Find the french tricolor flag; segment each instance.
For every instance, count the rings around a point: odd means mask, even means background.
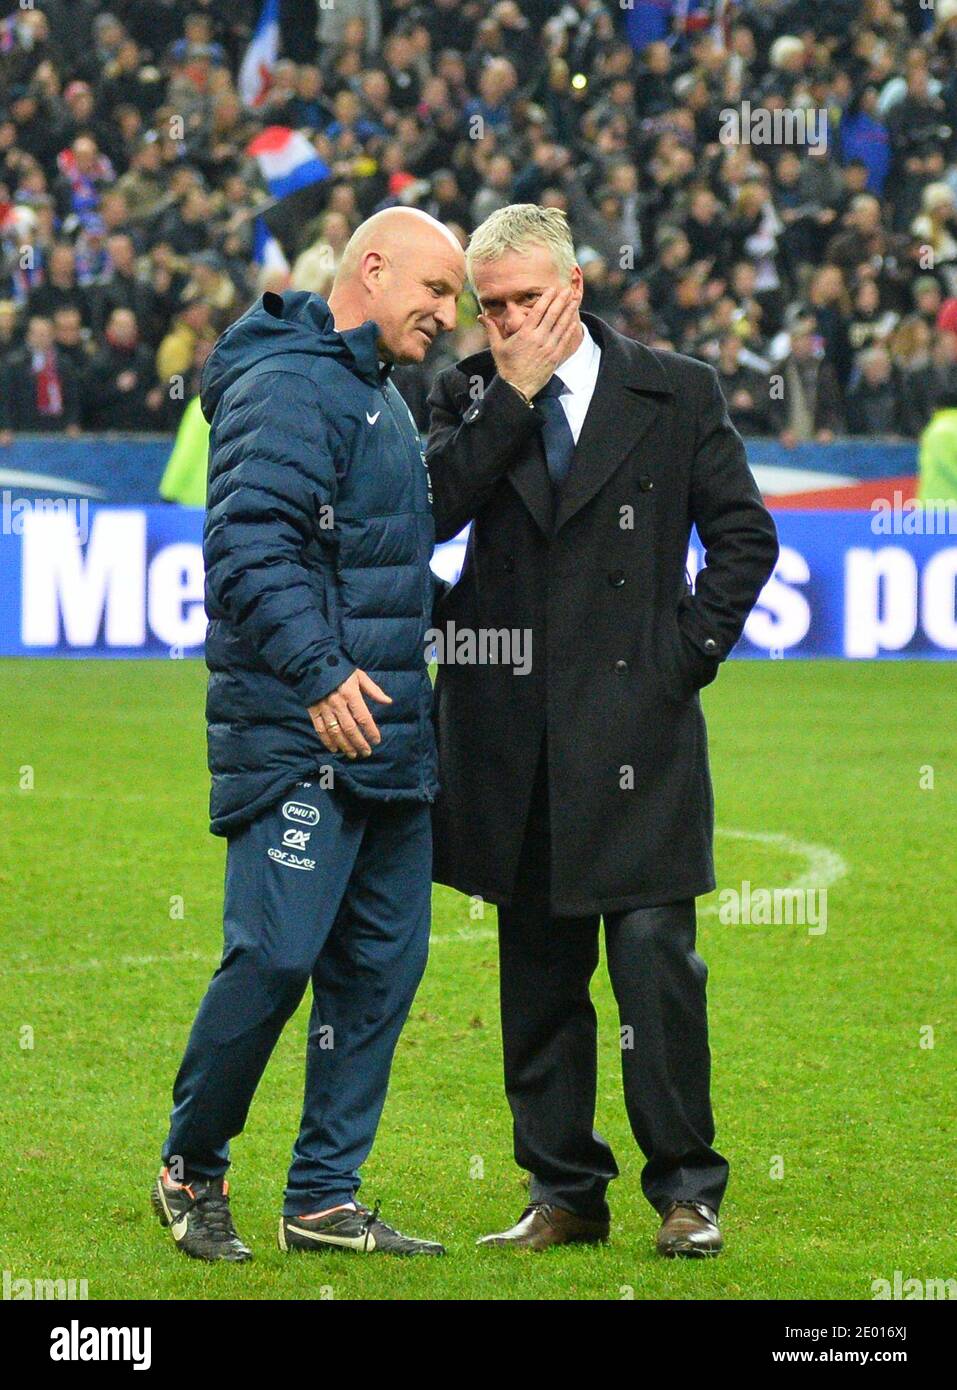
[[[255,109],[262,105],[272,84],[274,67],[278,59],[280,42],[280,0],[265,0],[258,24],[242,62],[238,77],[239,95],[245,107]]]
[[[330,169],[318,156],[312,144],[302,132],[279,126],[270,126],[248,144],[247,154],[257,159],[264,180],[272,196],[279,199],[329,177]]]
[[[290,266],[280,243],[270,231],[264,218],[260,216],[255,219],[253,226],[253,259],[262,270],[279,272],[288,275],[290,271]]]

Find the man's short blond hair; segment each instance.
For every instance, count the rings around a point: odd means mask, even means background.
[[[468,275],[474,286],[474,268],[476,264],[494,261],[509,252],[526,253],[535,247],[547,247],[561,277],[569,279],[576,260],[574,244],[565,214],[557,208],[546,208],[533,204],[518,204],[507,206],[494,212],[472,233],[466,253]]]

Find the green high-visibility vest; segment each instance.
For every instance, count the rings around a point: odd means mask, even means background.
[[[188,405],[181,421],[172,453],[168,461],[159,489],[161,498],[186,506],[204,507],[206,502],[207,476],[210,427],[202,412],[200,399],[197,395]]]
[[[919,480],[918,495],[921,501],[957,502],[957,409],[945,408],[937,410],[921,436],[919,454]]]

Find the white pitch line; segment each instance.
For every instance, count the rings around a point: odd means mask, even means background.
[[[715,834],[728,838],[772,845],[789,854],[804,857],[805,870],[784,887],[786,891],[827,888],[848,874],[848,864],[837,851],[825,845],[797,840],[782,833],[748,831],[737,829],[716,827]],[[52,965],[32,965],[10,968],[0,965],[0,975],[68,974],[107,968],[143,968],[156,965],[203,961],[216,966],[220,961],[200,952],[187,950],[165,955],[124,956],[113,960],[92,959],[85,961]],[[467,944],[496,940],[497,932],[491,928],[462,928],[449,933],[434,933],[430,935],[430,945]],[[697,909],[697,917],[718,915],[718,904],[707,904]]]
[[[848,864],[837,851],[825,845],[797,840],[780,833],[748,831],[717,827],[714,833],[728,838],[772,845],[789,854],[805,857],[805,870],[784,887],[784,891],[798,891],[825,889],[848,874]],[[719,908],[717,904],[706,904],[697,909],[698,917],[718,914]]]
[[[101,969],[116,969],[120,967],[142,968],[150,966],[186,962],[207,961],[214,963],[211,957],[196,951],[184,951],[161,955],[124,956],[109,960],[94,958],[84,961],[51,965],[32,965],[10,968],[0,964],[0,979],[10,975],[59,974],[70,974]]]
[[[75,800],[87,803],[94,801],[109,802],[122,805],[136,805],[145,803],[168,802],[182,803],[185,797],[176,793],[115,793],[107,791],[90,791],[74,789],[35,787],[28,790],[3,785],[0,789],[0,795],[10,796],[23,799],[36,798],[43,800]]]
[[[847,863],[836,850],[824,845],[797,840],[783,833],[757,832],[728,828],[716,827],[715,834],[729,838],[773,845],[788,854],[805,857],[806,870],[786,886],[786,890],[825,889],[848,873]],[[0,787],[0,794],[20,797],[37,796],[41,798],[90,801],[108,800],[118,804],[136,804],[166,801],[182,802],[183,797],[175,793],[134,793],[118,794],[67,789],[35,789],[28,792],[9,787]],[[430,938],[434,942],[483,940],[489,937],[467,929],[460,932]],[[698,908],[698,915],[714,915],[719,910],[715,904],[709,904]]]
[[[469,943],[479,941],[497,940],[497,930],[490,928],[463,928],[447,934],[431,934],[430,939],[430,945],[441,944]]]
[[[154,954],[136,956],[128,955],[109,960],[94,958],[84,961],[51,965],[32,965],[8,967],[0,963],[0,979],[9,976],[26,976],[48,974],[73,974],[104,969],[131,968],[145,968],[160,965],[205,962],[212,968],[219,964],[219,959],[198,951],[182,951],[161,955]],[[462,930],[446,934],[431,934],[429,946],[495,940],[498,932],[488,928]]]

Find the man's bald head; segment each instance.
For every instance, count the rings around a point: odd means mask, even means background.
[[[382,359],[393,362],[421,361],[438,332],[454,328],[457,299],[465,283],[465,263],[463,249],[451,230],[419,209],[393,207],[380,211],[361,224],[347,244],[328,300],[338,329],[344,331],[370,319],[376,322],[380,331],[379,346]]]
[[[364,254],[371,249],[390,255],[424,255],[432,248],[462,253],[457,239],[443,224],[421,210],[404,207],[391,207],[374,214],[360,225],[347,243],[336,278],[336,284],[349,279],[355,274]]]

